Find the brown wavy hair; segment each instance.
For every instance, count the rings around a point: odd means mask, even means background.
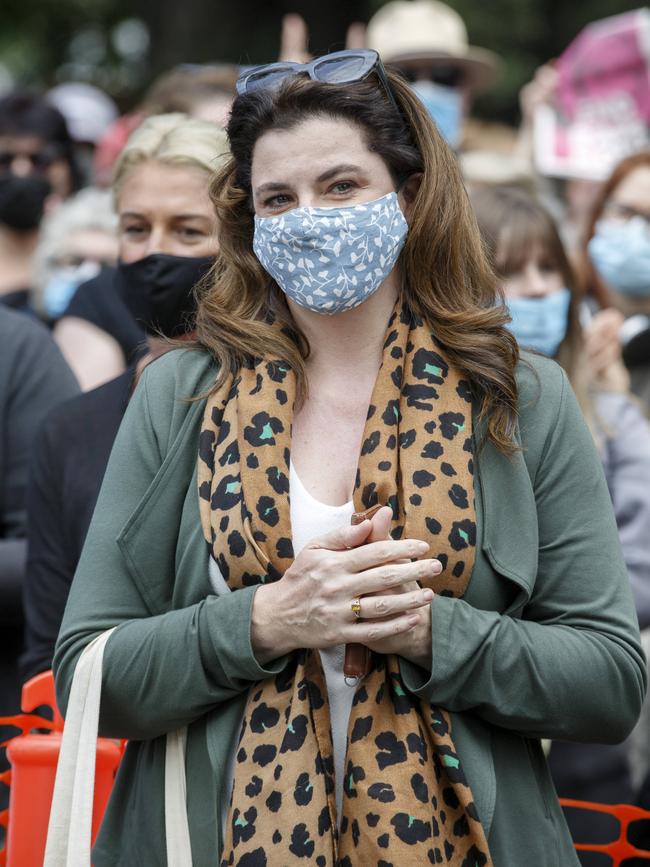
[[[602,308],[611,306],[611,300],[609,287],[600,277],[593,266],[588,251],[588,245],[595,232],[596,223],[600,220],[607,205],[612,195],[624,179],[632,172],[641,167],[650,168],[650,150],[645,150],[626,157],[617,164],[599,194],[589,219],[580,252],[578,264],[578,272],[587,293],[592,295]]]
[[[210,184],[219,224],[220,255],[211,276],[200,291],[196,327],[197,342],[214,356],[220,364],[219,382],[260,354],[288,362],[296,374],[298,401],[307,397],[306,361],[310,347],[293,320],[283,292],[263,269],[253,252],[254,213],[252,204],[251,173],[254,145],[260,136],[273,129],[292,129],[310,116],[341,118],[360,127],[368,148],[384,160],[398,189],[409,176],[420,173],[423,178],[413,204],[408,236],[397,266],[401,269],[406,303],[428,324],[451,361],[469,381],[482,418],[487,420],[487,438],[503,453],[510,454],[516,449],[517,389],[514,370],[519,356],[516,342],[505,326],[508,318],[495,277],[484,254],[474,216],[463,185],[455,156],[441,137],[427,113],[399,74],[386,72],[400,112],[395,108],[377,79],[339,86],[311,81],[305,75],[287,79],[279,90],[261,90],[240,96],[234,101],[228,132],[232,157]],[[272,316],[283,326],[281,330],[270,326]]]

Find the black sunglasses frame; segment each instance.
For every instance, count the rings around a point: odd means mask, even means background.
[[[374,72],[379,80],[396,111],[401,115],[400,109],[393,93],[379,54],[371,49],[348,50],[348,49],[321,56],[307,63],[287,62],[282,61],[255,66],[244,71],[239,77],[236,84],[237,93],[241,95],[265,88],[264,80],[274,74],[281,77],[275,77],[273,85],[266,85],[266,87],[276,86],[286,79],[294,75],[307,75],[312,81],[343,85],[364,80]],[[346,80],[329,81],[326,76],[318,74],[319,70],[336,65],[336,60],[356,59],[364,60],[364,65],[359,74]]]
[[[425,75],[422,71],[423,67],[414,69],[405,64],[403,65],[395,64],[394,68],[411,84],[419,80],[426,80],[443,86],[456,88],[462,85],[465,80],[465,73],[460,67],[451,65],[432,64]]]

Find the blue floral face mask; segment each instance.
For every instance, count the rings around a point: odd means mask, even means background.
[[[650,236],[646,221],[640,217],[635,217],[626,222],[603,220],[598,222],[595,233],[588,244],[588,252],[594,267],[603,280],[614,289],[629,296],[644,297],[650,296]]]
[[[571,296],[569,289],[563,288],[556,292],[539,298],[521,297],[512,297],[507,299],[507,305],[512,319],[508,325],[521,347],[534,350],[550,357],[554,357],[567,332],[569,311]]]
[[[303,307],[319,313],[331,315],[357,307],[375,292],[393,269],[406,239],[408,226],[399,205],[396,193],[391,193],[376,200],[354,206],[329,208],[296,208],[276,216],[255,219],[253,250],[264,268],[291,300]]]

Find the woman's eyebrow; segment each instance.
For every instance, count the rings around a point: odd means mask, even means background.
[[[358,165],[342,163],[328,169],[316,178],[316,183],[322,183],[327,181],[339,174],[347,172],[362,173],[363,169]],[[291,184],[288,182],[267,182],[257,187],[255,191],[256,196],[260,195],[266,192],[279,192],[290,188]]]
[[[359,173],[363,171],[361,167],[353,164],[339,164],[323,173],[316,179],[319,184],[326,181],[341,173],[350,172],[355,172]]]
[[[210,221],[212,216],[202,213],[180,213],[178,214],[174,214],[172,219],[177,220],[205,220]]]
[[[256,188],[255,193],[256,196],[266,192],[276,192],[285,190],[291,186],[288,182],[267,182],[263,184]]]

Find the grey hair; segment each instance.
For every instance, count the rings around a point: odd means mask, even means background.
[[[87,230],[97,230],[113,236],[117,236],[117,220],[110,191],[93,188],[86,188],[75,194],[44,219],[41,226],[39,241],[34,255],[33,266],[33,274],[34,302],[39,309],[42,307],[42,293],[59,259],[65,252],[67,239],[76,232]]]

